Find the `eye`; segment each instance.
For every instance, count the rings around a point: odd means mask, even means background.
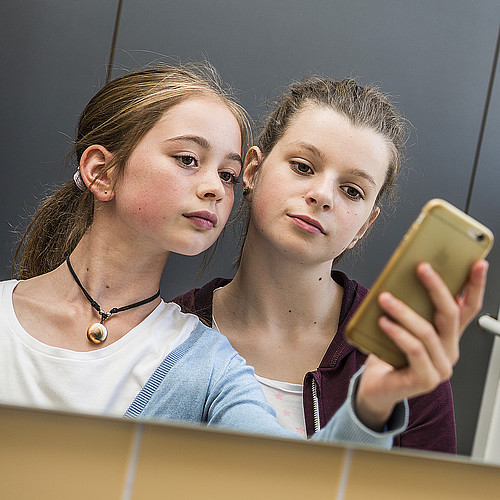
[[[223,182],[233,185],[237,183],[238,182],[238,178],[237,177],[234,173],[226,171],[222,171],[218,173]]]
[[[181,155],[177,156],[173,157],[178,160],[182,165],[182,166],[189,167],[196,167],[198,166],[197,159],[194,157],[190,155]]]
[[[362,192],[358,189],[352,186],[343,186],[342,189],[346,194],[348,197],[354,200],[364,199]]]
[[[304,163],[296,161],[290,161],[290,164],[293,170],[300,174],[309,174],[314,173],[311,167]]]

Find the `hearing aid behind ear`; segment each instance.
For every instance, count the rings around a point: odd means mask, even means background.
[[[407,366],[406,357],[385,333],[378,327],[378,318],[384,313],[377,302],[378,295],[383,291],[387,291],[410,306],[419,314],[432,323],[434,314],[434,306],[426,290],[418,278],[416,272],[417,265],[422,262],[428,262],[441,277],[454,297],[458,295],[466,283],[470,269],[473,263],[487,255],[493,245],[493,234],[488,228],[444,200],[434,199],[427,203],[400,243],[370,291],[346,327],[346,339],[365,353],[373,353],[385,361],[398,368]]]

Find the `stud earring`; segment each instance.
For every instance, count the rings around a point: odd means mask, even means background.
[[[250,190],[248,187],[245,187],[243,190],[242,194],[244,195],[242,196],[247,196],[249,194]]]

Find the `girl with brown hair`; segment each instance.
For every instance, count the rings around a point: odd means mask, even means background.
[[[409,398],[410,418],[407,430],[395,438],[395,445],[454,453],[456,442],[452,394],[448,380],[457,361],[461,334],[480,308],[485,285],[487,262],[481,261],[473,266],[464,295],[455,299],[431,267],[422,262],[416,271],[436,307],[434,324],[430,324],[403,303],[386,293],[380,295],[379,302],[386,315],[380,319],[380,327],[407,354],[408,368],[397,370],[372,355],[368,357],[347,343],[343,332],[346,324],[367,293],[367,289],[333,268],[341,256],[356,245],[379,215],[383,201],[393,194],[395,180],[404,157],[405,123],[385,94],[375,87],[363,86],[352,79],[338,81],[313,77],[293,85],[282,96],[266,121],[257,143],[246,155],[243,179],[244,208],[249,214],[236,276],[231,280],[219,278],[174,300],[186,311],[192,312],[227,336],[233,347],[253,366],[269,403],[273,406],[282,425],[304,436],[318,431],[339,409],[345,399],[354,375],[365,369],[357,384],[356,407],[358,416],[376,430],[388,418],[396,402]]]

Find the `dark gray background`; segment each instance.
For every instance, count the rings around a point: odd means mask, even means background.
[[[417,2],[394,0],[314,0],[307,2],[292,0],[255,0],[247,2],[225,0],[169,2],[158,0],[131,1],[19,0],[0,7],[1,68],[0,91],[1,142],[0,149],[0,279],[9,279],[15,230],[24,225],[32,208],[51,185],[69,180],[74,167],[65,165],[65,155],[70,147],[77,118],[87,101],[105,82],[112,46],[116,48],[112,70],[113,77],[146,64],[207,59],[220,70],[223,80],[237,89],[239,99],[256,120],[266,113],[265,101],[274,98],[289,81],[314,72],[335,77],[355,76],[365,83],[377,83],[392,96],[414,127],[407,147],[410,159],[401,182],[401,199],[396,211],[379,220],[360,257],[347,259],[339,266],[351,276],[369,287],[424,202],[433,197],[443,197],[472,214],[500,235],[500,139],[500,69],[487,108],[486,104],[499,27],[500,7],[498,0],[424,0]],[[462,342],[462,356],[453,377],[460,453],[470,454],[492,339],[472,325]],[[200,258],[172,255],[162,281],[162,295],[167,299],[219,275],[230,276],[235,273],[231,263],[236,250],[235,239],[229,229],[205,275],[198,277]],[[491,267],[484,311],[495,314],[500,301],[500,244],[490,256]],[[479,142],[482,122],[485,126],[483,141]],[[113,45],[113,32],[118,21],[117,38]]]

